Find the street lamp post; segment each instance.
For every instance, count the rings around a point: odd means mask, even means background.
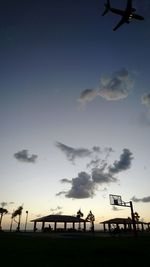
[[[26,215],[25,228],[25,233],[26,231],[27,225],[28,215],[28,211],[26,211]]]

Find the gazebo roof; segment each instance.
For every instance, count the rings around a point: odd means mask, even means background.
[[[65,215],[49,215],[47,216],[41,217],[30,221],[33,222],[84,222],[87,220],[84,220],[84,219],[73,216]]]
[[[112,223],[117,224],[125,224],[123,223],[127,224],[131,224],[132,223],[132,219],[130,218],[115,218],[108,220],[107,220],[99,223],[102,224],[100,223],[110,224],[114,224]],[[147,224],[147,223],[140,221],[136,221],[137,224],[143,224],[141,223],[146,224]]]

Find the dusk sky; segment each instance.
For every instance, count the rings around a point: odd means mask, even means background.
[[[12,211],[23,204],[23,222],[25,215],[25,211],[29,210],[29,220],[35,219],[36,217],[59,213],[60,214],[75,215],[80,208],[85,218],[91,209],[98,223],[107,219],[118,217],[130,217],[130,208],[115,207],[111,206],[109,200],[109,194],[121,195],[124,201],[133,201],[134,210],[139,213],[141,219],[147,222],[150,221],[150,87],[150,72],[149,68],[150,56],[150,0],[133,0],[133,5],[136,9],[136,12],[144,17],[144,21],[133,21],[129,24],[122,25],[115,33],[113,29],[119,21],[121,17],[110,12],[105,16],[101,16],[104,10],[104,0],[2,0],[0,4],[0,122],[1,126],[0,137],[0,202],[9,212],[3,220],[3,225],[9,225]],[[113,7],[125,9],[127,0],[111,0],[110,2]]]

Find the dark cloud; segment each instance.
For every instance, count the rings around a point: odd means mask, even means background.
[[[137,202],[142,202],[146,203],[150,202],[150,196],[145,197],[141,198],[137,198],[134,196],[133,195],[132,201]]]
[[[34,154],[30,155],[28,154],[28,150],[22,150],[14,154],[14,157],[18,160],[24,162],[31,163],[35,163],[38,157],[38,156]]]
[[[105,173],[103,170],[103,168],[96,168],[92,170],[92,179],[94,183],[101,184],[105,184],[103,183],[107,184],[113,182],[117,182],[117,179],[114,177],[109,173]]]
[[[95,194],[99,187],[99,186],[108,185],[111,183],[117,183],[118,179],[114,176],[122,171],[129,169],[131,165],[131,160],[133,159],[132,154],[129,149],[125,148],[120,156],[120,160],[114,162],[114,163],[111,167],[108,163],[108,159],[110,155],[113,151],[113,149],[108,147],[104,148],[103,150],[98,147],[94,146],[91,150],[87,149],[74,149],[63,144],[57,143],[60,149],[64,151],[68,159],[72,161],[75,157],[80,156],[90,156],[91,160],[86,166],[87,168],[91,168],[90,175],[86,172],[80,172],[77,177],[70,179],[66,178],[59,180],[63,183],[69,184],[71,188],[68,190],[57,193],[57,196],[64,195],[68,198],[92,198]],[[98,156],[103,156],[103,159]]]
[[[92,153],[89,149],[81,148],[76,148],[70,147],[62,143],[58,142],[56,142],[56,146],[63,152],[64,152],[69,161],[73,161],[72,162],[77,158],[87,157]]]
[[[112,164],[114,165],[109,167],[109,171],[112,173],[118,173],[118,172],[126,170],[130,168],[132,159],[133,159],[132,155],[132,151],[131,153],[130,150],[125,148],[124,150],[123,148],[123,152],[120,156],[120,160],[118,161],[116,161]]]
[[[91,198],[94,196],[97,190],[99,185],[108,184],[112,182],[117,182],[117,179],[113,177],[108,173],[104,173],[101,169],[96,168],[92,170],[92,175],[87,174],[89,173],[84,172],[80,172],[76,178],[68,179],[62,179],[61,181],[71,184],[71,189],[67,191],[62,191],[58,193],[57,192],[57,196],[64,194],[67,198]]]
[[[84,198],[88,198],[93,197],[95,193],[96,185],[91,179],[90,175],[85,172],[80,172],[76,178],[73,178],[69,181],[71,181],[71,189],[69,191],[65,192],[63,191],[57,194],[57,195],[64,194],[68,198],[75,198],[79,199]]]

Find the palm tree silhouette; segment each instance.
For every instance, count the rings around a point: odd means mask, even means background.
[[[86,220],[90,222],[91,224],[91,231],[94,232],[94,225],[95,217],[92,213],[91,211],[90,211],[86,218]]]
[[[2,207],[0,207],[0,215],[1,213],[0,218],[0,232],[2,229],[2,221],[3,215],[8,213],[8,210]]]
[[[13,222],[13,218],[14,220],[18,225],[17,228],[17,231],[20,231],[20,226],[21,218],[23,207],[24,206],[19,206],[12,214],[12,218],[11,216]],[[19,216],[19,220],[17,221],[15,220],[16,216]],[[12,224],[11,222],[11,226],[12,228]]]
[[[140,217],[138,213],[136,211],[134,214],[135,221],[138,222]]]
[[[79,218],[79,219],[84,216],[80,209],[79,209],[77,213],[77,218]],[[79,231],[81,228],[80,219],[79,221],[79,229],[78,227]]]

